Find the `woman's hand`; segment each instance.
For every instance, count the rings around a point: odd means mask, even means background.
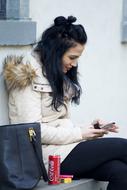
[[[113,124],[111,128],[107,129],[106,130],[110,132],[118,133],[119,131],[118,132],[119,127],[115,124]]]
[[[97,124],[101,127],[100,128],[104,129],[108,132],[111,132],[118,133],[118,130],[119,128],[114,122],[110,128],[103,128],[104,124],[105,125],[109,123],[99,119],[97,119],[93,121],[92,124],[93,125],[97,123],[99,123]]]
[[[105,136],[103,135],[105,134],[109,134],[107,133],[109,132],[104,129],[94,129],[93,125],[89,125],[87,128],[83,127],[81,127],[82,137],[84,140],[90,140],[95,139],[101,137]]]

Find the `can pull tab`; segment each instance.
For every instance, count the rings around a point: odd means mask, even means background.
[[[31,143],[33,140],[36,141],[36,134],[34,129],[33,128],[29,128],[29,136]]]

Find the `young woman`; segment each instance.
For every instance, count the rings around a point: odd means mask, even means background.
[[[53,25],[44,31],[40,40],[32,53],[29,53],[23,57],[21,56],[9,56],[5,59],[4,74],[9,93],[9,117],[11,123],[34,122],[40,122],[41,126],[42,143],[43,149],[44,161],[47,168],[48,156],[54,154],[61,156],[61,174],[73,174],[75,178],[93,178],[98,180],[109,181],[108,190],[127,190],[127,140],[120,138],[99,138],[110,132],[117,132],[117,127],[114,123],[110,129],[95,129],[91,123],[89,126],[74,126],[69,116],[69,106],[70,102],[79,103],[81,92],[81,87],[78,81],[78,59],[81,55],[85,47],[87,40],[87,35],[82,25],[74,24],[76,18],[71,16],[67,18],[60,16],[55,19]],[[103,125],[103,122],[98,121],[99,125]]]

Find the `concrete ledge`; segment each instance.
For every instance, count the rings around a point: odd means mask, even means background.
[[[121,42],[123,43],[127,43],[127,22],[124,22],[122,25],[122,38]]]
[[[107,182],[99,182],[92,179],[83,179],[79,180],[73,180],[73,182],[69,184],[52,185],[49,185],[41,180],[37,187],[33,190],[106,190],[107,184]]]
[[[32,44],[36,42],[36,22],[35,22],[28,20],[0,20],[0,45],[27,45]]]

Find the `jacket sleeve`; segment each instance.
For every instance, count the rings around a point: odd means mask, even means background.
[[[78,127],[69,126],[65,127],[64,124],[59,126],[60,127],[54,127],[49,125],[43,124],[41,124],[41,129],[42,143],[47,144],[67,144],[77,142],[82,140],[81,129]]]
[[[67,144],[80,141],[82,140],[81,129],[78,127],[74,127],[70,120],[68,119],[62,121],[62,118],[61,120],[61,124],[57,127],[49,124],[45,124],[41,122],[42,120],[41,101],[41,93],[34,91],[31,89],[31,85],[23,90],[18,90],[16,89],[11,92],[10,91],[9,100],[9,114],[11,122],[11,123],[34,122],[40,122],[41,124],[41,131],[42,143],[45,144]]]

